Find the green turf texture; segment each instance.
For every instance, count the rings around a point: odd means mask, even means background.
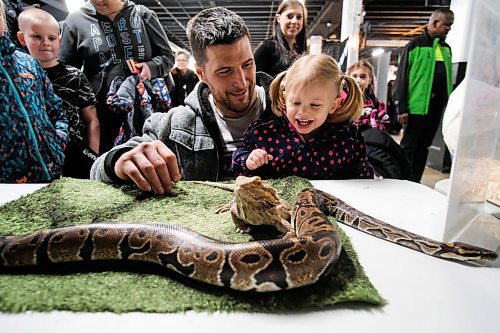
[[[149,265],[114,264],[110,266],[101,262],[86,266],[68,266],[15,270],[6,270],[0,267],[0,311],[10,313],[29,311],[44,312],[58,310],[85,312],[96,312],[107,311],[118,313],[135,311],[165,313],[188,311],[255,312],[276,313],[312,311],[331,308],[343,302],[361,302],[371,306],[383,305],[384,301],[364,273],[347,235],[343,234],[343,250],[332,274],[314,285],[293,290],[268,293],[245,293],[207,285],[169,271],[165,268]],[[232,199],[232,192],[187,182],[180,182],[175,188],[173,196],[154,196],[127,185],[118,186],[85,180],[63,178],[36,192],[0,207],[0,236],[21,235],[44,229],[96,222],[130,223],[135,222],[158,222],[179,224],[211,237],[228,241],[239,242],[272,237],[273,230],[264,228],[251,235],[243,235],[236,232],[229,213],[215,214],[216,208]],[[268,182],[276,187],[281,197],[293,203],[296,195],[303,188],[311,187],[310,183],[300,178],[290,177]]]

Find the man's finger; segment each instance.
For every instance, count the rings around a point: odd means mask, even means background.
[[[165,145],[163,144],[158,146],[157,150],[159,155],[166,161],[166,165],[171,179],[174,183],[180,181],[181,177],[181,176],[176,155]]]
[[[157,194],[162,194],[166,192],[164,191],[171,192],[172,190],[172,180],[168,171],[167,167],[167,163],[159,153],[154,146],[153,149],[149,149],[144,152],[144,157],[148,163],[144,162],[141,170],[144,175],[153,189]]]
[[[144,153],[147,159],[151,164],[153,168],[150,170],[149,168],[144,170],[143,171],[156,193],[161,194],[172,191],[172,183],[180,180],[180,174],[175,154],[164,144],[159,141],[155,141]]]
[[[142,174],[139,170],[137,165],[131,160],[126,160],[121,167],[122,171],[122,173],[136,184],[141,190],[146,191],[151,191],[151,187],[148,181],[144,178]]]

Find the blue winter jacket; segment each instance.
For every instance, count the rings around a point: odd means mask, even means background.
[[[16,50],[14,45],[8,38],[0,36],[0,138],[0,182],[8,183],[19,182],[48,182],[60,176],[64,160],[64,148],[68,135],[68,123],[64,103],[54,92],[50,81],[36,60],[27,54]]]

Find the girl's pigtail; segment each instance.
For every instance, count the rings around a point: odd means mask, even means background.
[[[286,110],[286,106],[285,89],[283,81],[286,76],[287,71],[284,71],[279,74],[276,77],[272,82],[270,86],[270,96],[272,107],[272,112],[278,116],[282,116],[285,110]]]
[[[347,94],[345,99],[342,103],[342,105],[334,114],[336,122],[342,122],[350,119],[356,121],[361,115],[362,108],[364,103],[363,94],[359,87],[354,79],[346,75],[342,75],[343,80],[347,87]]]

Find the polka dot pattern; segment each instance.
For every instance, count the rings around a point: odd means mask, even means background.
[[[373,178],[373,170],[367,159],[363,137],[357,127],[349,122],[323,126],[313,137],[305,142],[289,124],[285,117],[280,117],[272,120],[259,120],[250,126],[245,135],[244,146],[233,153],[233,170],[236,175],[245,175],[249,176],[258,175],[264,178],[280,178],[293,175],[311,179],[342,179]],[[273,155],[273,159],[270,163],[266,164],[255,170],[247,170],[246,161],[250,153],[257,146]]]

